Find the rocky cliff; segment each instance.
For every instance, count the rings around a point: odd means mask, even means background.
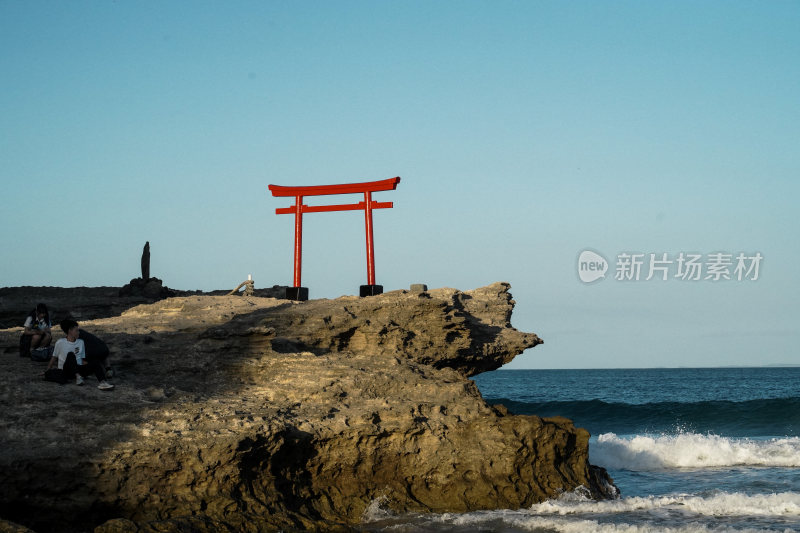
[[[488,406],[468,376],[497,368],[541,341],[536,335],[517,331],[509,324],[513,303],[505,283],[468,291],[440,289],[419,293],[396,291],[369,298],[346,297],[298,303],[270,298],[233,296],[184,296],[133,307],[119,316],[83,322],[81,326],[108,341],[117,373],[114,392],[101,392],[93,386],[59,385],[40,380],[44,366],[16,356],[19,328],[0,330],[0,369],[3,446],[0,450],[0,517],[41,531],[223,531],[258,531],[278,529],[346,529],[358,523],[371,503],[395,512],[441,512],[524,507],[582,485],[596,498],[613,497],[615,488],[603,470],[588,464],[588,433],[565,419],[512,415],[500,406]]]

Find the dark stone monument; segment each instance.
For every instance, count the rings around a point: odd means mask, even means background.
[[[154,300],[175,296],[176,292],[163,285],[163,281],[150,275],[150,252],[149,241],[147,241],[143,249],[141,260],[141,267],[142,277],[133,279],[119,290],[120,297],[141,297]]]
[[[141,264],[142,280],[146,282],[150,279],[150,252],[149,241],[147,241],[143,249],[141,260]]]

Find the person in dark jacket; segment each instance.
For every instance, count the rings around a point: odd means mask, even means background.
[[[79,329],[79,334],[78,338],[84,341],[87,359],[91,363],[97,362],[104,370],[106,379],[113,378],[113,370],[110,364],[109,357],[110,351],[106,343],[94,335],[88,332],[83,329]]]

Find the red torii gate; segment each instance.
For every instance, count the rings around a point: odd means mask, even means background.
[[[289,186],[269,185],[268,187],[274,197],[295,197],[295,206],[276,209],[276,214],[295,214],[295,222],[293,287],[287,288],[286,295],[287,299],[308,300],[308,288],[301,286],[302,232],[302,217],[304,213],[353,210],[364,210],[365,214],[367,271],[367,285],[360,285],[360,295],[365,296],[381,294],[384,287],[375,283],[374,243],[373,234],[372,209],[393,208],[393,202],[376,202],[372,200],[372,192],[394,190],[400,181],[400,176],[383,180],[357,183],[311,186]],[[354,204],[346,204],[315,206],[303,205],[303,197],[308,196],[343,194],[352,194],[355,193],[364,193],[364,201]]]

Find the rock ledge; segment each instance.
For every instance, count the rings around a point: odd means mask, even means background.
[[[500,367],[521,352],[542,342],[536,335],[517,331],[509,324],[514,303],[505,282],[469,291],[439,289],[423,292],[396,291],[369,298],[348,297],[299,303],[271,298],[231,296],[184,296],[133,307],[119,316],[81,323],[109,343],[118,374],[115,391],[105,394],[92,386],[58,385],[41,381],[42,365],[18,357],[14,351],[21,328],[0,330],[0,373],[4,445],[0,451],[0,517],[40,531],[247,531],[349,528],[359,523],[370,504],[377,501],[390,512],[461,512],[480,509],[521,508],[583,485],[594,498],[614,497],[616,490],[603,469],[588,465],[588,433],[565,419],[510,415],[503,407],[487,405],[469,376]]]

